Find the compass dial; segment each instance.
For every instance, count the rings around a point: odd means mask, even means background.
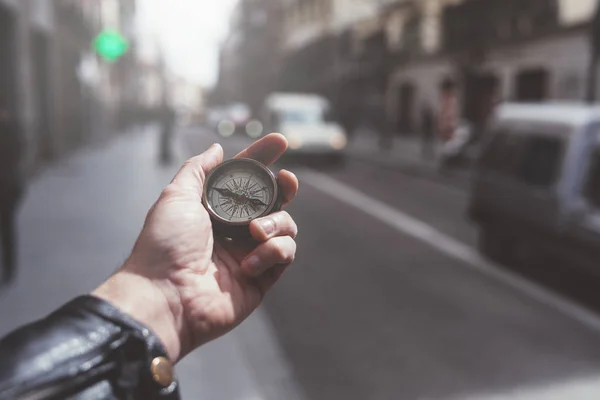
[[[204,201],[212,217],[221,223],[228,225],[243,225],[248,224],[254,219],[267,215],[274,210],[278,194],[278,187],[274,175],[270,170],[254,160],[244,159],[235,159],[226,162],[217,167],[208,177],[204,195]]]

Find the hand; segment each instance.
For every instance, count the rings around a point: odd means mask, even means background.
[[[222,162],[223,154],[220,145],[214,145],[204,153],[188,160],[149,212],[143,229],[128,260],[120,270],[93,293],[112,303],[151,328],[163,341],[172,360],[177,361],[197,347],[224,334],[239,324],[256,309],[269,289],[276,283],[295,256],[297,227],[287,212],[282,211],[252,222],[250,226],[253,242],[214,239],[210,217],[200,201],[206,174]],[[245,150],[236,157],[252,158],[269,166],[287,150],[287,140],[279,134],[270,134]],[[294,198],[298,189],[298,179],[291,173],[282,169],[278,176],[286,205]]]

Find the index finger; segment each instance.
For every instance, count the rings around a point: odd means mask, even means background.
[[[272,133],[257,141],[234,157],[237,158],[248,158],[256,160],[266,166],[273,164],[276,161],[284,154],[288,147],[287,139],[283,135],[276,133]]]

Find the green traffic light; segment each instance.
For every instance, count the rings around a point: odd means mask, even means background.
[[[93,42],[93,46],[96,52],[108,62],[114,62],[124,55],[128,49],[128,43],[122,35],[117,32],[111,31],[104,31],[97,36]]]

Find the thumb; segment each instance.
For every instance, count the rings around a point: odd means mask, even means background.
[[[223,148],[218,144],[213,144],[210,148],[203,153],[187,160],[171,182],[179,185],[188,186],[202,186],[205,180],[206,175],[223,161]]]

